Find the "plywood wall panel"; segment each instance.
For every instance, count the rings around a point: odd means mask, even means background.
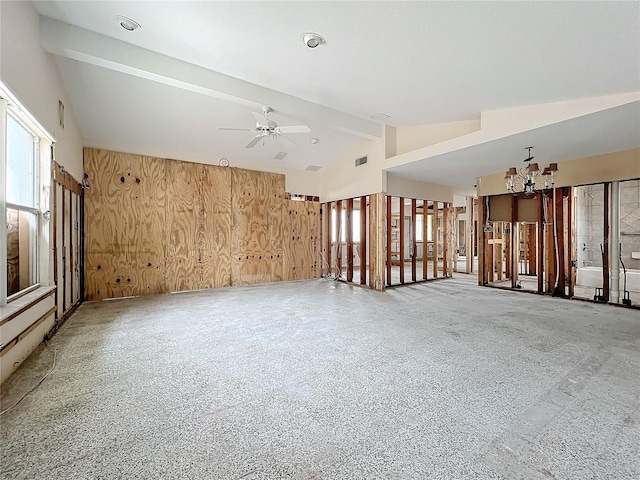
[[[85,149],[85,166],[91,186],[86,199],[86,287],[88,299],[93,299],[249,284],[282,280],[286,278],[309,278],[316,275],[319,259],[314,240],[319,238],[319,204],[295,202],[286,199],[284,175],[205,165],[90,149]],[[288,247],[296,271],[294,276],[286,271],[284,264],[285,251]],[[288,246],[285,234],[295,228],[296,243]],[[289,205],[294,203],[296,221],[284,217]]]
[[[126,240],[130,243],[132,252],[149,254],[153,252],[159,253],[164,251],[164,240],[166,228],[166,205],[167,197],[166,160],[149,157],[141,157],[130,163],[125,182],[130,189],[127,208],[135,222],[128,230],[131,234]]]
[[[197,173],[194,165],[167,159],[166,167],[167,189],[167,202],[165,212],[166,232],[165,248],[167,260],[167,275],[168,287],[170,291],[182,290],[184,288],[175,288],[188,280],[190,269],[192,269],[190,256],[197,242]]]
[[[285,280],[295,280],[313,278],[320,275],[319,268],[320,214],[320,204],[316,202],[306,202],[286,200],[285,209],[284,234],[284,257],[283,268]]]
[[[282,267],[282,204],[285,195],[283,175],[237,169],[233,169],[231,202],[232,216],[231,243],[231,262],[232,284],[245,285],[279,280],[283,278]]]
[[[167,168],[168,189],[167,224],[169,235],[167,243],[167,282],[171,291],[210,288],[229,286],[231,279],[231,273],[229,253],[230,232],[231,184],[231,169],[225,168],[174,161],[168,161]]]
[[[206,212],[204,219],[207,234],[204,238],[203,247],[201,253],[201,261],[203,269],[203,278],[209,282],[201,288],[217,288],[231,285],[230,231],[231,229],[231,219],[230,212],[210,213]]]

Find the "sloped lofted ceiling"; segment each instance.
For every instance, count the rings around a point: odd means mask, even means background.
[[[327,166],[358,140],[379,135],[381,125],[368,117],[375,112],[389,114],[388,123],[399,127],[479,118],[480,112],[529,105],[636,91],[640,90],[640,10],[638,2],[145,2],[79,2],[50,1],[34,3],[42,15],[101,35],[90,38],[130,64],[118,69],[95,53],[70,54],[75,48],[57,46],[58,61],[87,145],[213,163],[221,157],[262,168]],[[269,141],[252,149],[243,148],[253,135],[248,132],[219,132],[218,127],[252,128],[254,124],[252,114],[263,103],[275,108],[272,117],[279,125],[308,124],[312,133],[288,136],[299,145],[292,150]],[[203,68],[190,74],[195,85],[199,75],[213,94],[187,89],[149,75],[131,74],[136,61],[145,72],[153,62],[159,68],[192,64]],[[545,131],[554,144],[569,132],[583,127],[579,123]],[[301,39],[304,32],[318,32],[327,42],[312,50]],[[134,18],[143,28],[129,33],[118,25],[116,14]],[[440,184],[464,168],[464,158],[437,174]],[[504,167],[483,150],[487,174]],[[68,31],[54,28],[52,43],[62,42]],[[585,148],[563,147],[563,155],[583,155]],[[631,131],[624,144],[640,143]],[[146,54],[141,48],[164,55],[166,60]],[[232,77],[206,77],[204,70]],[[273,160],[280,150],[288,153],[284,160]],[[321,140],[315,146],[308,143],[313,136]]]

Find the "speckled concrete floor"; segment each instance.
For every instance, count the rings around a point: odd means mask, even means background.
[[[407,286],[380,294],[339,282],[316,280],[84,304],[49,344],[38,351],[4,387],[3,408],[50,367],[54,348],[57,352],[57,368],[30,396],[0,419],[1,479],[150,479],[154,478],[215,479],[374,479],[640,479],[640,319],[637,311],[473,286],[473,280],[460,276],[451,280]]]

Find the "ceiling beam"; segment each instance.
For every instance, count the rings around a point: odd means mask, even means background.
[[[40,16],[40,39],[45,51],[60,56],[190,91],[258,109],[267,104],[277,111],[305,120],[325,123],[335,130],[363,138],[373,140],[381,138],[383,125],[254,84],[167,56],[106,36],[46,17]]]

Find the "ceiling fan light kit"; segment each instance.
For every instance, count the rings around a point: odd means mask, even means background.
[[[258,144],[261,139],[264,147],[267,136],[272,138],[285,146],[293,149],[297,147],[295,143],[283,136],[283,134],[306,133],[310,133],[310,129],[307,125],[285,126],[278,126],[277,123],[269,119],[269,113],[273,111],[272,107],[262,106],[262,113],[252,112],[256,121],[255,128],[251,129],[246,129],[219,127],[218,130],[245,131],[249,131],[257,134],[244,148],[251,148]]]
[[[505,177],[507,192],[514,194],[522,193],[526,195],[535,193],[539,191],[551,189],[554,187],[554,176],[558,169],[557,163],[550,163],[541,173],[538,163],[531,163],[534,158],[531,154],[531,150],[535,147],[525,147],[528,152],[528,156],[524,161],[527,165],[521,168],[511,167],[507,170]]]

